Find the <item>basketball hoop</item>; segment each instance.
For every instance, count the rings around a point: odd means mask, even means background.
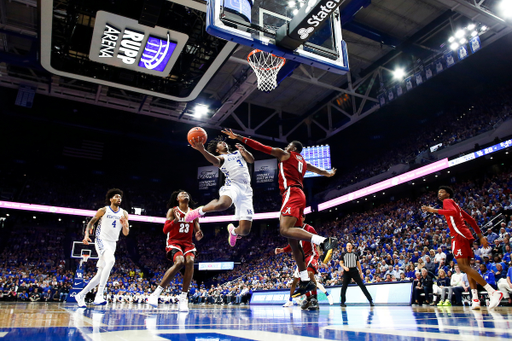
[[[258,89],[262,91],[268,92],[274,90],[277,86],[277,75],[280,70],[285,63],[286,59],[282,57],[277,56],[271,53],[256,49],[249,53],[247,58],[248,62],[256,74],[257,78],[258,85]]]
[[[80,262],[80,266],[81,268],[84,262],[85,264],[88,260],[90,256],[89,254],[82,254],[81,257],[82,258]]]

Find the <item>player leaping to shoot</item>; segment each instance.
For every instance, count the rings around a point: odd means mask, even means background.
[[[288,239],[289,244],[292,250],[292,254],[299,270],[300,284],[293,297],[299,296],[314,289],[316,286],[314,282],[310,280],[306,267],[305,259],[299,244],[299,240],[307,241],[320,246],[320,248],[323,253],[321,259],[323,263],[327,263],[331,258],[333,249],[337,246],[337,239],[332,237],[328,238],[313,234],[302,229],[302,217],[306,203],[306,199],[303,190],[303,179],[306,171],[310,171],[320,175],[330,177],[334,175],[336,171],[335,167],[329,171],[314,166],[304,160],[300,153],[303,147],[301,142],[297,141],[293,141],[284,149],[267,146],[249,138],[233,133],[231,129],[222,130],[231,139],[236,139],[254,149],[276,157],[279,162],[279,186],[282,197],[282,206],[280,212],[280,234]]]
[[[498,306],[503,297],[503,293],[492,288],[480,274],[470,266],[470,260],[474,255],[471,247],[473,243],[474,239],[470,230],[466,225],[464,221],[468,222],[476,233],[483,247],[488,247],[488,241],[482,234],[474,218],[458,206],[453,199],[454,194],[453,189],[447,186],[440,186],[438,192],[438,199],[443,202],[443,209],[438,209],[428,206],[422,206],[422,211],[444,215],[447,221],[452,239],[452,252],[457,261],[460,270],[467,274],[472,294],[472,310],[480,310],[480,301],[478,297],[477,283],[481,285],[489,294],[490,302],[488,308],[492,309]]]
[[[225,183],[219,191],[220,199],[215,199],[206,205],[190,211],[185,216],[185,221],[193,221],[208,212],[222,211],[227,210],[233,203],[235,206],[235,216],[239,221],[239,226],[235,227],[232,223],[228,225],[228,241],[230,246],[235,246],[237,239],[250,233],[254,209],[253,208],[253,191],[250,185],[250,176],[247,163],[254,163],[254,156],[249,152],[240,144],[236,144],[237,149],[234,153],[221,135],[208,143],[208,150],[205,149],[203,144],[198,138],[194,138],[191,142],[191,146],[202,154],[211,163],[215,166],[219,167],[226,177]]]

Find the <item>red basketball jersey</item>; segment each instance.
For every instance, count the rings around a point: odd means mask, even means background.
[[[306,172],[307,165],[305,160],[299,153],[295,152],[290,152],[290,158],[287,160],[279,163],[279,186],[281,194],[285,192],[289,187],[293,186],[303,188],[303,179]]]
[[[299,241],[304,253],[304,257],[306,258],[311,257],[318,258],[319,256],[318,251],[317,253],[316,245],[309,241]],[[308,232],[317,235],[316,231],[311,225],[307,224],[303,224],[302,228]],[[292,250],[289,244],[284,248],[283,247],[283,251],[288,253],[292,251]]]
[[[183,241],[192,242],[192,239],[194,227],[194,222],[185,222],[184,219],[186,212],[181,211],[177,205],[173,210],[175,215],[179,220],[179,224],[175,224],[175,225],[171,231],[167,233],[167,245],[169,245],[170,241],[175,240]]]

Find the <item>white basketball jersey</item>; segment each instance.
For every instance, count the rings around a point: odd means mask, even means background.
[[[224,158],[224,163],[220,169],[226,177],[225,185],[229,186],[232,182],[242,184],[250,185],[250,177],[248,167],[246,162],[238,150],[230,154],[224,155],[221,156]]]
[[[96,233],[96,237],[102,240],[109,241],[118,241],[119,237],[122,227],[120,220],[124,215],[124,211],[120,207],[117,212],[114,212],[110,206],[106,206],[106,211],[104,215],[100,219],[97,226]]]

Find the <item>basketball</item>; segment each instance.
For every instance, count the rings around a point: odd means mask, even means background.
[[[188,132],[187,137],[188,142],[192,144],[192,139],[197,138],[204,144],[207,140],[207,134],[205,130],[203,128],[199,127],[194,127]]]

